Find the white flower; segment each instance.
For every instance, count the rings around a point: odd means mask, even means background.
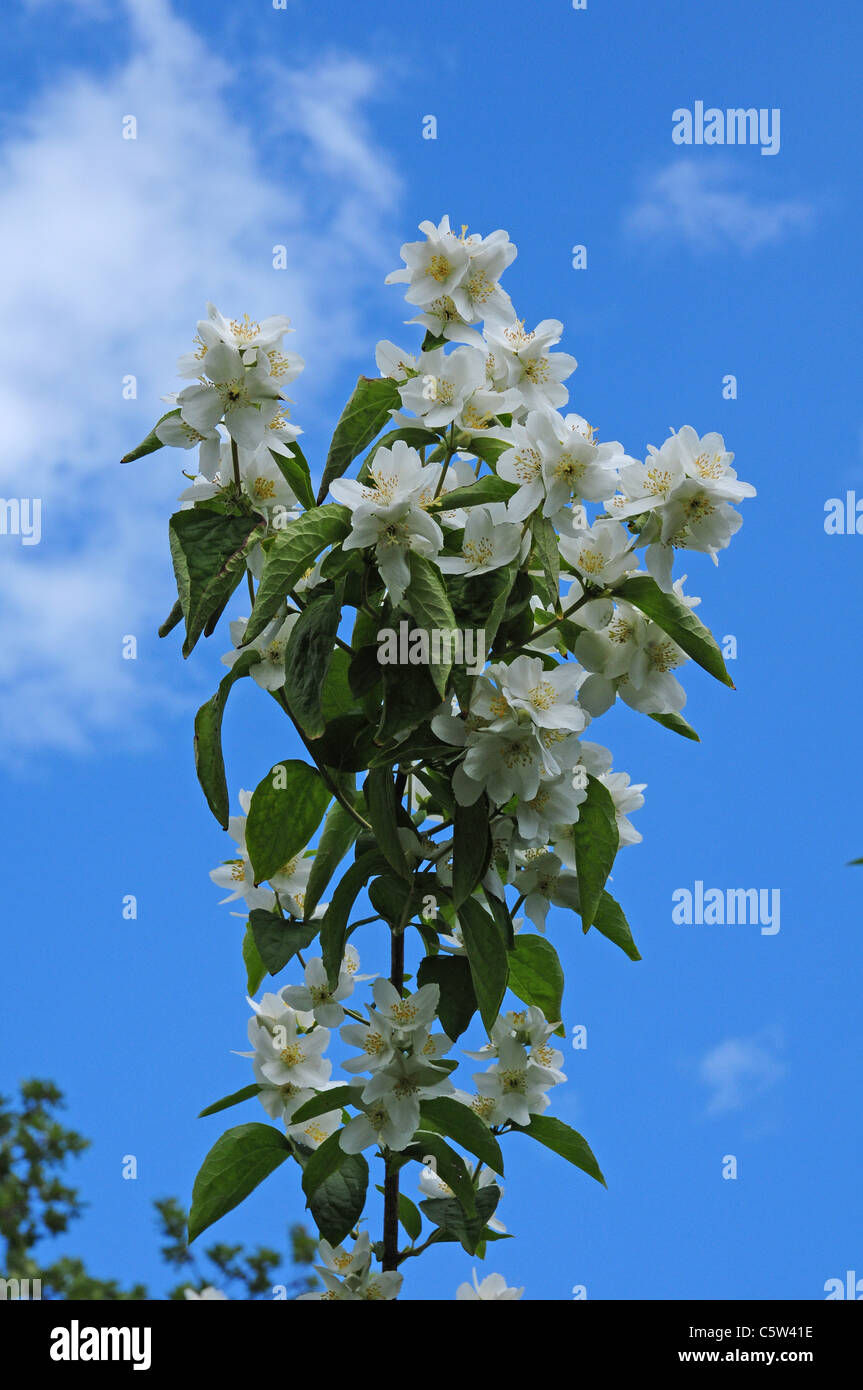
[[[437,984],[426,984],[412,994],[402,997],[389,980],[379,976],[373,987],[376,1013],[394,1030],[398,1042],[407,1042],[413,1034],[427,1030],[433,1019],[439,1002],[440,990]]]
[[[322,1056],[329,1042],[329,1030],[318,1026],[306,1033],[299,1032],[296,1014],[286,1005],[285,1011],[270,1029],[258,1014],[249,1021],[249,1039],[258,1055],[261,1075],[272,1085],[281,1086],[288,1082],[301,1088],[322,1089],[330,1078],[332,1063]]]
[[[354,977],[359,967],[359,957],[355,947],[347,945],[336,988],[330,991],[327,973],[321,957],[311,958],[306,965],[303,985],[283,987],[282,997],[291,1007],[302,1012],[313,1012],[316,1022],[329,1028],[338,1027],[346,1016],[340,1002],[352,994],[354,987]]]
[[[575,655],[591,674],[580,689],[580,701],[592,715],[599,716],[613,704],[617,693],[632,708],[645,713],[679,713],[686,701],[686,692],[671,672],[689,658],[658,625],[647,619],[628,604],[620,603],[610,623],[599,631],[583,631],[575,643]]]
[[[259,322],[251,320],[247,314],[241,320],[230,320],[224,317],[212,302],[207,302],[208,318],[197,323],[198,334],[206,349],[222,342],[242,352],[255,348],[270,350],[280,344],[285,333],[294,331],[290,328],[290,319],[283,315],[270,316]]]
[[[352,1118],[340,1134],[339,1145],[345,1153],[358,1153],[372,1145],[382,1145],[396,1152],[404,1149],[412,1140],[419,1112],[418,1103],[412,1103],[410,1098],[400,1099],[391,1093],[371,1102],[362,1104],[362,1113]]]
[[[267,426],[277,412],[280,389],[278,382],[268,373],[266,361],[246,367],[240,354],[235,348],[220,343],[207,350],[201,363],[203,372],[210,379],[185,388],[177,397],[183,419],[202,434],[208,433],[222,418],[232,438],[241,446],[254,449],[264,440]]]
[[[200,474],[211,482],[219,467],[222,440],[218,432],[213,428],[200,432],[187,422],[181,414],[169,415],[155,426],[154,432],[164,445],[182,448],[188,450],[200,445],[198,466]]]
[[[568,401],[568,390],[561,384],[577,367],[577,361],[570,354],[549,352],[549,348],[559,342],[563,329],[561,321],[544,319],[531,333],[525,330],[523,321],[516,321],[505,327],[496,325],[486,328],[486,338],[492,354],[498,389],[513,388],[517,390],[524,406],[530,410],[562,406]]]
[[[552,516],[576,500],[605,501],[612,497],[618,484],[618,470],[623,466],[637,461],[626,456],[619,442],[597,443],[594,430],[581,415],[570,413],[564,419],[556,412],[544,411],[529,415],[526,424],[533,433],[542,458],[542,466],[547,496],[544,508],[544,515]]]
[[[214,1301],[219,1300],[230,1301],[225,1293],[217,1289],[213,1286],[206,1286],[199,1292],[190,1287],[184,1288],[184,1298],[187,1300],[193,1300]]]
[[[503,520],[507,511],[502,503],[471,508],[465,529],[461,555],[439,555],[435,561],[442,573],[462,574],[475,576],[507,565],[518,555],[522,546],[521,526]]]
[[[432,429],[441,429],[451,424],[460,416],[465,405],[475,392],[483,390],[486,385],[484,355],[475,348],[464,346],[449,354],[442,348],[421,354],[417,374],[398,386],[404,408],[423,418],[423,423]]]
[[[431,221],[423,221],[418,227],[427,240],[403,244],[400,253],[406,267],[390,273],[386,278],[386,283],[407,283],[409,287],[405,294],[406,302],[422,307],[445,295],[451,295],[466,274],[470,261],[469,247],[451,231],[449,217],[445,215],[437,227]]]
[[[277,617],[254,639],[244,647],[239,647],[248,623],[248,618],[232,620],[229,625],[230,638],[235,645],[234,651],[223,654],[221,658],[222,663],[229,667],[233,666],[245,650],[260,651],[262,659],[251,666],[250,673],[257,684],[267,690],[272,691],[283,687],[286,678],[285,665],[286,650],[291,631],[299,616],[298,612],[291,612],[284,618]]]
[[[615,805],[615,811],[621,846],[642,842],[643,836],[635,828],[628,819],[630,813],[641,808],[644,803],[643,792],[647,784],[631,784],[630,774],[623,772],[615,773],[607,772],[600,775],[599,779],[609,790]]]
[[[315,1149],[340,1128],[342,1121],[342,1112],[340,1107],[334,1110],[294,1124],[286,1122],[286,1134],[308,1148]],[[333,1088],[328,1085],[324,1090]],[[312,1097],[308,1094],[307,1099]]]
[[[377,345],[375,355],[380,376],[403,382],[410,374],[419,370],[419,364],[417,358],[400,348],[389,340],[382,340]]]
[[[527,866],[516,873],[514,880],[519,892],[525,895],[524,909],[530,919],[540,931],[544,931],[549,904],[554,904],[577,912],[580,908],[580,898],[577,875],[564,869],[562,861],[556,854],[540,851],[529,853]]]
[[[625,529],[614,520],[600,517],[588,528],[573,528],[571,535],[561,534],[559,542],[560,554],[591,584],[597,586],[613,585],[629,572],[638,570],[638,559],[631,550],[631,539]]]
[[[390,1121],[405,1138],[406,1144],[419,1125],[421,1099],[452,1094],[454,1087],[448,1076],[423,1056],[412,1055],[397,1051],[390,1063],[375,1072],[362,1091],[361,1100],[366,1107],[380,1101],[385,1104]]]
[[[348,1251],[342,1246],[335,1248],[325,1239],[320,1240],[318,1249],[319,1255],[325,1267],[333,1273],[343,1278],[356,1274],[362,1274],[371,1262],[370,1238],[366,1231],[362,1231],[356,1240],[352,1251]]]
[[[496,1059],[487,1072],[475,1074],[473,1078],[479,1093],[493,1100],[495,1107],[494,1123],[502,1123],[508,1120],[521,1125],[530,1124],[530,1115],[544,1113],[550,1102],[546,1093],[556,1082],[547,1070],[531,1061],[524,1046],[513,1038],[502,1038],[498,1046]]]
[[[466,1282],[459,1286],[456,1295],[457,1301],[515,1301],[521,1299],[524,1294],[524,1287],[518,1288],[508,1286],[503,1276],[496,1273],[490,1274],[479,1284],[475,1268],[473,1274],[473,1285]]]
[[[528,800],[520,800],[516,809],[517,822],[520,835],[531,842],[540,839],[547,841],[555,825],[571,826],[578,820],[580,806],[587,796],[587,789],[574,785],[572,773],[563,773],[558,778],[542,780],[534,797]]]
[[[251,451],[241,451],[240,468],[243,489],[257,510],[267,516],[280,508],[279,525],[285,525],[284,514],[298,511],[298,500],[266,443]]]
[[[346,1025],[340,1029],[340,1038],[350,1046],[361,1049],[361,1055],[349,1058],[342,1062],[343,1069],[349,1072],[375,1071],[389,1064],[395,1055],[395,1029],[383,1016],[370,1009],[371,1024],[355,1023]]]
[[[510,723],[530,721],[539,728],[579,732],[585,728],[585,713],[573,702],[583,674],[575,663],[564,663],[551,670],[546,670],[541,657],[519,656],[509,664],[501,662],[490,665],[482,676],[477,678],[471,704],[471,713],[489,721],[492,729],[500,730]]]

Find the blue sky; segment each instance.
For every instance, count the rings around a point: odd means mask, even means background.
[[[588,1049],[567,1052],[568,1085],[555,1093],[555,1111],[587,1136],[609,1180],[606,1192],[550,1154],[512,1137],[501,1217],[518,1239],[497,1244],[488,1263],[534,1299],[603,1298],[821,1298],[826,1280],[863,1267],[859,1232],[860,878],[845,862],[863,851],[859,795],[859,537],[825,534],[824,503],[863,486],[859,400],[859,41],[839,7],[732,0],[720,7],[557,0],[366,6],[130,0],[59,5],[14,0],[4,24],[13,59],[0,74],[0,315],[3,495],[43,498],[42,543],[1,536],[0,688],[7,879],[1,1090],[30,1075],[52,1076],[68,1094],[70,1121],[94,1140],[77,1170],[90,1210],[66,1244],[99,1274],[164,1287],[150,1212],[154,1196],[189,1196],[193,1174],[226,1118],[195,1119],[202,1105],[245,1083],[241,924],[221,907],[206,872],[230,851],[196,787],[191,746],[191,718],[218,681],[227,638],[203,642],[184,665],[176,638],[154,635],[173,600],[166,522],[183,481],[171,450],[121,469],[116,459],[148,431],[207,298],[232,312],[289,313],[307,370],[293,388],[307,456],[319,461],[341,405],[381,337],[415,343],[400,292],[382,283],[423,217],[509,231],[520,253],[505,282],[524,318],[561,317],[579,369],[569,383],[571,405],[636,456],[684,423],[721,431],[759,495],[721,565],[688,555],[688,586],[717,635],[737,637],[733,693],[689,667],[687,715],[703,739],[692,745],[622,707],[596,731],[648,797],[636,820],[645,842],[622,853],[613,879],[645,959],[637,965],[556,910],[549,929],[567,968],[565,1023],[587,1025]],[[246,681],[233,693],[225,737],[230,787],[254,786],[275,758],[297,753],[274,708]],[[672,923],[671,893],[694,884],[781,890],[781,930]],[[673,110],[694,105],[781,109],[781,149],[672,144]],[[298,1185],[284,1168],[216,1230],[226,1238],[272,1241],[303,1210]],[[411,1264],[405,1297],[449,1300],[473,1262],[449,1245]],[[373,932],[359,942],[368,968],[382,944]],[[120,659],[123,635],[138,636],[138,661]],[[123,1155],[137,1155],[138,1181],[122,1181]],[[138,896],[138,921],[122,920],[121,899]],[[288,270],[272,270],[275,243],[288,246]],[[138,140],[120,138],[125,115],[136,115]],[[571,268],[573,245],[587,246],[587,269]],[[721,1178],[724,1155],[737,1156],[738,1179]],[[438,139],[422,140],[424,116],[437,116]],[[721,395],[727,373],[738,377],[737,400]],[[137,377],[137,400],[121,398],[126,375]]]

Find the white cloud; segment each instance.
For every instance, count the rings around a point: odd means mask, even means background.
[[[786,1075],[786,1068],[779,1055],[782,1049],[782,1040],[778,1033],[769,1030],[749,1038],[734,1037],[726,1039],[710,1050],[701,1060],[698,1066],[698,1077],[709,1090],[707,1109],[708,1115],[717,1115],[746,1107],[772,1089]]]
[[[365,112],[380,76],[359,58],[331,56],[304,70],[288,70],[262,58],[249,78],[263,91],[269,82],[278,141],[246,114],[235,65],[229,66],[161,0],[124,0],[129,56],[95,77],[73,70],[36,94],[0,153],[0,262],[11,270],[0,282],[0,416],[3,422],[0,487],[3,497],[42,497],[43,543],[27,548],[12,536],[0,535],[0,583],[7,598],[0,616],[0,730],[3,746],[84,748],[106,729],[121,739],[149,708],[169,700],[135,663],[118,661],[120,638],[127,633],[149,636],[170,604],[166,520],[182,484],[180,455],[170,450],[121,469],[118,458],[140,439],[160,411],[159,396],[178,387],[173,360],[187,347],[208,298],[230,313],[288,312],[297,331],[289,346],[307,358],[307,372],[293,388],[295,419],[314,418],[334,373],[350,356],[371,351],[360,330],[363,309],[390,269],[398,233],[380,234],[401,190],[398,177],[372,135]],[[137,376],[138,401],[123,401],[120,382],[127,373]],[[131,114],[137,119],[137,140],[122,139],[122,119]],[[273,245],[286,245],[288,269],[273,270]]]
[[[625,215],[624,226],[629,233],[642,239],[662,241],[683,241],[698,251],[732,247],[747,253],[778,242],[809,227],[814,217],[814,206],[800,200],[775,200],[750,192],[742,177],[727,163],[707,163],[680,158],[644,182],[636,205]]]

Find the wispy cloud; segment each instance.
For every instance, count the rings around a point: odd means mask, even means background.
[[[712,163],[680,158],[644,181],[635,204],[623,218],[627,233],[641,239],[685,243],[694,249],[704,251],[731,247],[747,254],[806,230],[813,222],[815,211],[813,204],[795,199],[772,199],[751,189],[754,174],[744,176],[727,163]]]
[[[135,664],[117,659],[123,634],[152,632],[166,600],[166,517],[183,482],[177,453],[120,470],[116,460],[151,426],[162,393],[174,389],[173,358],[186,348],[208,298],[232,313],[288,312],[297,331],[289,346],[305,355],[310,368],[293,389],[298,420],[348,357],[360,350],[362,310],[391,267],[385,248],[400,238],[380,232],[400,194],[399,178],[372,134],[367,111],[380,76],[357,57],[330,55],[310,69],[278,68],[261,54],[256,75],[280,134],[265,130],[232,85],[237,73],[161,0],[124,0],[123,60],[95,77],[73,70],[36,93],[0,152],[0,259],[8,271],[0,284],[0,411],[3,421],[0,486],[3,497],[42,497],[42,545],[24,548],[14,536],[0,535],[0,583],[6,599],[0,618],[0,746],[84,748],[107,729],[120,739],[146,710],[169,699]],[[137,377],[138,401],[122,399],[122,378]],[[287,270],[273,269],[272,248],[287,247]],[[122,120],[134,115],[138,139],[122,139]]]
[[[786,1067],[781,1059],[782,1039],[778,1032],[767,1030],[755,1036],[727,1038],[709,1051],[699,1062],[697,1073],[700,1080],[709,1092],[707,1111],[708,1115],[717,1115],[746,1108],[776,1086],[786,1074]]]

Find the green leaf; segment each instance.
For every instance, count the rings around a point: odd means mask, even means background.
[[[535,514],[531,522],[531,529],[533,540],[533,547],[541,565],[549,590],[550,598],[553,604],[558,601],[560,570],[560,558],[557,534],[550,518]]]
[[[476,997],[482,1021],[489,1032],[498,1015],[507,985],[508,967],[506,947],[495,922],[484,910],[476,899],[470,898],[459,907],[458,915]]]
[[[293,923],[283,918],[276,912],[270,912],[264,909],[254,909],[250,912],[249,921],[259,955],[270,975],[277,975],[297,953],[309,946],[318,934],[319,922],[307,926]]]
[[[528,1135],[561,1156],[605,1186],[607,1185],[595,1157],[583,1136],[559,1119],[554,1117],[534,1115],[529,1126],[513,1126],[514,1132],[520,1132]]]
[[[579,808],[579,818],[572,830],[575,851],[582,919],[585,929],[593,923],[604,887],[612,868],[619,845],[619,832],[617,827],[614,802],[609,791],[598,779],[588,775],[588,795]]]
[[[279,452],[271,448],[270,452],[274,457],[283,475],[305,509],[312,509],[315,505],[315,499],[311,482],[309,466],[298,444],[290,445],[292,452],[288,454]]]
[[[508,501],[518,490],[517,485],[491,474],[479,478],[476,482],[453,489],[448,492],[442,492],[429,506],[429,510],[450,510],[458,508],[467,508],[477,505]]]
[[[664,714],[651,713],[649,717],[665,727],[692,741],[700,742],[700,738],[694,728],[678,713],[672,712]]]
[[[308,1205],[321,1236],[337,1247],[354,1228],[362,1215],[365,1206],[369,1177],[368,1164],[362,1154],[345,1154],[338,1168],[327,1177],[316,1189],[309,1201]]]
[[[492,849],[489,822],[490,815],[487,796],[483,793],[472,806],[455,805],[453,835],[453,901],[457,909],[470,896],[488,869]]]
[[[368,891],[371,903],[377,913],[392,926],[398,928],[402,922],[408,902],[414,897],[412,883],[404,879],[391,876],[384,876],[375,879],[370,883]],[[406,923],[411,913],[409,909],[404,919]]]
[[[452,576],[448,578],[447,588],[457,622],[461,629],[473,628],[485,632],[486,651],[492,645],[505,612],[507,602],[518,572],[518,561],[514,560],[510,564],[478,576]]]
[[[360,827],[339,802],[334,801],[327,813],[322,833],[317,846],[303,904],[305,918],[310,918],[321,899],[335,871],[358,836]]]
[[[189,655],[213,615],[221,611],[244,576],[248,552],[266,535],[267,523],[256,514],[234,517],[197,509],[191,509],[173,514],[169,524],[169,540],[178,592],[185,620],[186,634],[182,650],[184,657]]]
[[[500,1199],[500,1189],[492,1183],[479,1191],[476,1196],[476,1216],[467,1216],[457,1201],[447,1198],[429,1198],[420,1203],[421,1210],[428,1220],[438,1228],[441,1240],[459,1242],[470,1255],[477,1254],[480,1244],[490,1236],[485,1227],[493,1215]]]
[[[414,1242],[419,1238],[422,1228],[422,1217],[414,1203],[401,1192],[399,1192],[398,1201],[398,1218],[410,1240]],[[376,1185],[376,1190],[385,1196],[385,1188],[381,1185]]]
[[[421,1125],[424,1129],[431,1121],[431,1127],[466,1149],[500,1176],[504,1174],[503,1158],[498,1142],[485,1123],[470,1108],[451,1097],[444,1096],[425,1100],[420,1105]]]
[[[459,443],[459,451],[472,454],[477,457],[482,459],[492,467],[494,467],[501,455],[513,447],[511,443],[486,435],[478,435],[472,437],[463,444]]]
[[[170,417],[180,415],[181,411],[179,407],[166,412],[157,422],[153,429],[137,447],[125,455],[120,461],[123,464],[136,460],[163,447],[163,443],[158,437],[155,431],[159,424]]]
[[[253,794],[246,824],[246,845],[257,883],[269,878],[292,860],[308,843],[318,826],[331,799],[331,793],[316,769],[299,760],[289,759],[275,765],[261,781]]]
[[[446,1034],[454,1043],[467,1028],[477,1007],[470,967],[465,956],[439,956],[426,956],[420,963],[417,975],[417,987],[432,983],[438,984],[440,989],[438,1016]]]
[[[300,614],[290,632],[285,659],[285,693],[292,712],[310,738],[315,739],[323,733],[327,722],[323,708],[323,694],[333,654],[335,640],[341,616],[341,588],[336,593],[315,596]]]
[[[471,1216],[476,1213],[476,1196],[470,1174],[463,1158],[449,1146],[441,1135],[435,1132],[421,1129],[416,1132],[413,1142],[398,1156],[417,1159],[425,1164],[430,1157],[434,1160],[437,1175],[445,1181],[464,1210]]]
[[[221,1136],[207,1154],[194,1183],[189,1223],[189,1243],[221,1217],[234,1208],[290,1155],[291,1147],[285,1135],[274,1127],[259,1123],[250,1123],[233,1128]]]
[[[441,575],[431,562],[417,552],[411,551],[409,557],[411,577],[405,596],[405,601],[419,629],[429,633],[430,657],[429,672],[442,700],[445,696],[448,676],[451,669],[456,633],[456,622]],[[432,641],[433,632],[447,635],[438,639],[440,660],[434,661],[436,646]]]
[[[723,659],[721,652],[710,631],[674,593],[665,593],[651,576],[638,574],[627,579],[616,588],[615,597],[625,599],[658,625],[695,661],[719,681],[734,689],[734,684]]]
[[[642,959],[633,939],[629,925],[621,907],[608,892],[603,892],[593,924],[594,928],[621,948],[631,960],[638,961]]]
[[[247,993],[251,996],[257,993],[266,973],[266,967],[259,954],[252,930],[250,925],[247,925],[244,935],[242,947],[242,953],[247,975]]]
[[[346,508],[331,504],[310,509],[278,533],[266,555],[252,613],[242,640],[246,645],[264,630],[297,582],[314,563],[325,547],[343,539],[350,529],[350,514]]]
[[[166,637],[182,619],[183,615],[183,610],[179,598],[175,602],[167,619],[162,623],[158,629],[158,636],[162,638]]]
[[[331,481],[342,476],[352,461],[366,446],[372,442],[390,417],[391,411],[400,407],[400,396],[396,383],[388,378],[373,378],[361,377],[339,420],[331,443],[317,499],[320,504],[327,494]]]
[[[427,668],[420,666],[399,667],[382,664],[383,709],[380,722],[374,738],[380,744],[411,732],[427,720],[440,705],[440,696]]]
[[[513,945],[509,952],[509,987],[523,1003],[541,1008],[549,1022],[559,1023],[562,1015],[562,998],[564,986],[564,973],[554,946],[544,937],[532,934],[520,934],[515,937]],[[564,1032],[563,1027],[558,1027],[557,1032]]]
[[[345,948],[348,919],[356,897],[374,873],[388,873],[389,865],[380,853],[373,849],[359,856],[343,876],[334,893],[329,906],[322,920],[320,932],[323,963],[327,971],[330,988],[336,988]]]
[[[222,718],[230,689],[237,680],[248,675],[251,669],[262,657],[256,650],[242,653],[221,682],[216,692],[197,712],[194,725],[194,754],[197,776],[211,810],[223,829],[227,829],[229,818],[229,796],[226,779],[221,740]]]
[[[252,1083],[213,1103],[200,1112],[198,1117],[205,1117],[221,1111],[259,1095],[262,1088],[258,1083]]]
[[[353,1086],[347,1085],[337,1086],[329,1090],[319,1093],[292,1113],[291,1124],[300,1123],[348,1106],[357,1107],[362,1084]]]
[[[400,840],[397,814],[398,804],[392,775],[386,767],[373,767],[369,772],[364,785],[364,792],[371,822],[380,850],[393,870],[402,878],[410,878],[410,872]]]

